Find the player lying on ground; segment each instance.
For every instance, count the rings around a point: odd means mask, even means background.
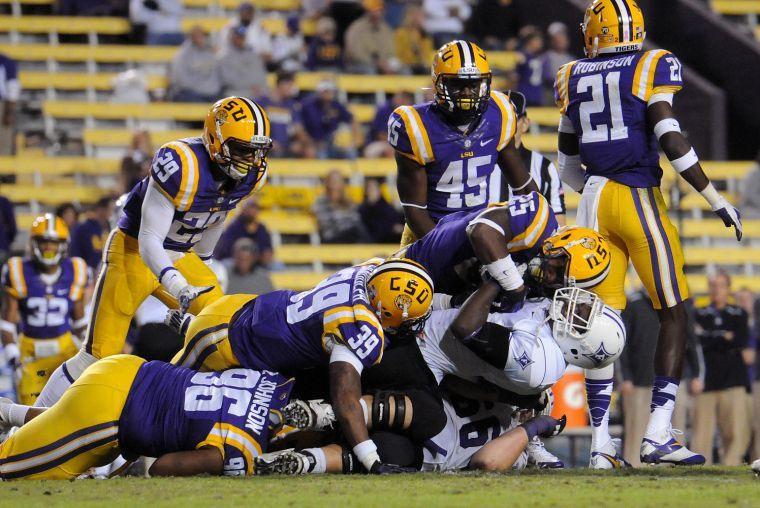
[[[141,456],[156,457],[148,473],[158,476],[185,476],[201,474],[228,475],[249,475],[253,473],[255,457],[266,451],[270,436],[284,425],[296,425],[303,429],[308,427],[303,418],[305,408],[311,408],[312,404],[295,400],[288,403],[293,380],[272,372],[238,368],[216,373],[203,373],[157,361],[148,362],[135,356],[115,355],[97,362],[88,368],[52,408],[37,408],[15,404],[6,399],[0,399],[0,426],[5,430],[12,426],[21,425],[0,447],[0,478],[6,480],[22,478],[33,479],[71,479],[87,473],[89,469],[110,464],[120,453],[129,461]]]
[[[298,370],[329,366],[330,396],[344,435],[366,469],[373,472],[383,470],[374,446],[369,438],[360,403],[362,370],[381,361],[388,337],[419,329],[428,317],[433,294],[433,285],[427,272],[415,262],[402,259],[392,259],[381,263],[377,261],[344,269],[324,280],[312,290],[299,293],[292,291],[276,291],[262,295],[231,295],[223,297],[192,319],[185,334],[185,346],[175,359],[175,363],[195,369],[217,371],[239,366],[295,375]]]
[[[272,145],[269,120],[261,107],[245,97],[229,97],[216,102],[209,110],[204,125],[203,136],[172,141],[161,147],[153,159],[149,175],[135,185],[129,194],[117,227],[112,231],[104,248],[104,263],[96,284],[92,315],[82,349],[55,371],[40,396],[40,404],[51,406],[84,370],[96,360],[122,351],[131,321],[137,309],[148,296],[154,295],[170,307],[196,313],[223,295],[216,276],[207,264],[222,232],[226,215],[243,199],[263,185],[266,179],[266,157]]]
[[[2,337],[5,359],[17,376],[17,398],[24,404],[33,405],[50,376],[62,363],[76,354],[87,323],[85,312],[85,295],[89,270],[84,260],[77,257],[68,257],[69,234],[68,229],[62,219],[46,214],[35,219],[30,230],[29,257],[11,257],[2,268],[2,312],[0,316],[0,333]],[[22,334],[16,339],[17,325]]]

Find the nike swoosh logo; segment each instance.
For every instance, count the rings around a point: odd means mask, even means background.
[[[494,141],[494,138],[492,138],[486,141],[481,140],[480,142],[480,146],[483,147],[490,143],[490,142]]]
[[[231,205],[237,203],[242,198],[236,198],[238,199],[233,199],[229,201],[230,206]]]

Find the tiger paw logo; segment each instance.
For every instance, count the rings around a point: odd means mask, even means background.
[[[221,109],[217,111],[215,116],[215,120],[218,125],[222,125],[226,123],[228,118],[228,114],[227,110],[223,109]]]
[[[394,303],[396,307],[404,312],[408,310],[412,303],[411,297],[405,294],[400,294],[394,299]]]

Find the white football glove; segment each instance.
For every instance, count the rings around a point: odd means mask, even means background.
[[[11,343],[4,345],[3,350],[4,357],[6,362],[11,368],[17,368],[20,364],[20,351],[18,345],[15,343]]]
[[[179,303],[179,309],[182,314],[185,314],[190,306],[193,300],[199,296],[212,290],[214,286],[199,286],[187,285],[180,290],[177,296],[177,299]]]
[[[192,314],[185,313],[183,314],[180,310],[174,309],[168,309],[164,322],[164,323],[184,338],[190,323],[194,317]]]

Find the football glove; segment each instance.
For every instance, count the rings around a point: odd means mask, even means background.
[[[740,241],[743,235],[743,231],[740,211],[723,198],[711,209],[723,222],[726,227],[734,227],[737,241]]]
[[[385,475],[390,474],[413,473],[418,471],[413,468],[395,465],[393,464],[386,464],[380,461],[375,461],[372,465],[369,471],[369,474]]]
[[[536,436],[547,438],[555,436],[561,433],[566,424],[566,416],[563,415],[559,420],[547,415],[540,415],[531,418],[520,426],[524,428],[528,436],[528,439],[531,440]]]
[[[187,285],[180,290],[177,296],[177,299],[179,303],[179,309],[182,314],[185,314],[189,308],[193,300],[199,296],[212,290],[214,286],[199,286]]]
[[[192,314],[182,313],[178,310],[174,309],[169,309],[165,317],[164,323],[182,337],[184,338],[191,321],[194,317]]]
[[[20,365],[20,351],[18,346],[15,342],[4,345],[3,350],[4,357],[8,366],[14,369]]]

